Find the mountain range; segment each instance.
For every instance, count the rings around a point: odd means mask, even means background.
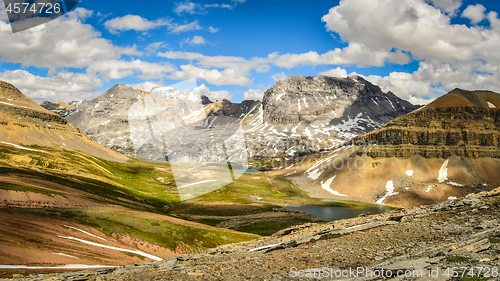
[[[472,192],[491,189],[500,186],[500,127],[500,95],[493,92],[455,89],[427,105],[411,113],[397,117],[383,126],[368,133],[355,137],[336,150],[308,156],[294,163],[290,163],[275,175],[287,175],[299,185],[304,187],[316,197],[331,197],[398,206],[414,206],[422,204],[436,203],[462,196]]]
[[[413,111],[419,107],[401,99],[390,92],[384,94],[380,88],[357,76],[347,78],[291,76],[277,83],[270,89],[265,92],[263,101],[244,101],[240,103],[233,103],[227,100],[212,102],[206,97],[202,97],[200,112],[183,115],[184,122],[191,124],[210,124],[211,128],[226,126],[229,119],[220,117],[231,117],[231,124],[240,124],[244,131],[248,154],[251,159],[262,159],[295,157],[332,148],[360,134],[366,133],[382,125],[397,116]],[[123,84],[119,84],[92,100],[80,102],[73,111],[65,118],[75,125],[101,145],[128,156],[137,157],[130,134],[128,112],[134,103],[150,95],[150,93],[136,90]]]

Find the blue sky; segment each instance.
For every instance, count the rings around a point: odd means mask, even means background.
[[[199,91],[214,100],[225,98],[240,101],[244,98],[258,99],[273,84],[289,75],[318,75],[343,76],[357,74],[405,99],[415,103],[426,103],[452,88],[499,90],[500,82],[500,26],[498,1],[440,0],[373,0],[311,1],[281,0],[171,1],[108,1],[82,0],[74,11],[47,24],[14,34],[10,31],[2,2],[0,10],[0,61],[0,79],[12,83],[35,100],[67,101],[93,98],[119,82],[146,90],[154,86],[173,84],[183,80],[196,79]]]

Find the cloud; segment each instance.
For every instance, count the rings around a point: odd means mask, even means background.
[[[461,6],[462,4],[462,0],[431,0],[431,1],[434,6],[439,8],[451,16],[454,16],[455,14]]]
[[[230,101],[232,100],[233,95],[227,91],[223,90],[224,91],[210,91],[210,89],[204,84],[201,85],[193,90],[201,95],[204,95],[208,97],[211,101],[216,101],[224,99],[226,99]]]
[[[485,89],[494,91],[500,87],[500,74],[496,65],[486,64],[482,64],[478,62],[472,62],[465,64],[452,65],[435,61],[424,61],[420,63],[418,70],[412,73],[397,72],[393,72],[389,75],[384,77],[380,76],[363,76],[369,81],[379,86],[385,91],[390,91],[402,98],[410,101],[415,104],[425,104],[451,89],[458,88],[469,90]]]
[[[462,17],[470,19],[472,24],[476,24],[480,22],[485,19],[485,13],[486,9],[483,5],[479,4],[475,5],[469,5],[462,13]]]
[[[195,45],[204,45],[206,43],[205,39],[201,36],[195,36],[192,38],[187,38],[180,43],[181,47],[182,47],[183,44],[188,44],[192,46]]]
[[[360,75],[361,76],[372,83],[379,86],[384,92],[390,91],[402,98],[409,101],[413,104],[426,104],[436,98],[435,90],[432,86],[430,81],[420,81],[416,80],[413,74],[401,72],[392,72],[390,75],[385,77],[373,75],[368,76]],[[423,98],[427,96],[427,99]]]
[[[370,66],[383,66],[387,61],[400,64],[405,64],[409,62],[408,56],[399,50],[394,52],[383,50],[375,50],[367,48],[364,45],[356,43],[351,43],[343,49],[338,48],[320,55],[316,52],[311,51],[307,53],[297,54],[286,54],[278,56],[274,61],[274,64],[280,67],[289,69],[300,66],[332,65],[347,65]]]
[[[226,8],[230,10],[232,10],[234,7],[232,5],[224,4],[219,4],[213,3],[215,4],[205,4],[204,7],[207,8]]]
[[[188,1],[184,1],[186,2],[179,2],[174,4],[174,9],[173,11],[178,14],[187,13],[191,14],[202,13],[204,12],[203,7],[199,4]]]
[[[196,65],[206,68],[233,68],[248,71],[253,69],[260,73],[266,72],[270,70],[269,60],[264,58],[255,58],[248,60],[244,58],[240,57],[228,56],[206,56],[202,54],[198,53],[186,52],[174,52],[171,51],[163,53],[159,52],[157,56],[164,57],[170,59],[180,59],[192,61],[197,61]]]
[[[61,101],[69,102],[76,99],[81,99],[91,97],[93,92],[99,87],[102,86],[102,81],[94,75],[90,74],[86,74],[66,72],[60,72],[53,76],[49,77],[41,77],[24,70],[16,70],[12,71],[6,71],[0,74],[0,80],[13,84],[29,97],[39,102],[44,100]]]
[[[176,60],[181,59],[190,61],[191,65],[185,65],[181,66],[182,71],[177,71],[170,77],[177,80],[190,79],[203,79],[209,83],[217,85],[237,85],[246,86],[250,84],[252,79],[248,78],[251,70],[261,73],[270,71],[269,58],[253,58],[248,60],[242,57],[224,56],[206,56],[199,53],[183,52],[173,52],[169,51],[164,53],[159,52],[158,56]],[[196,66],[191,64],[195,62]]]
[[[8,15],[5,9],[4,1],[0,0],[0,20],[3,21],[7,21],[8,19]]]
[[[104,24],[108,31],[115,33],[132,30],[137,31],[146,31],[160,27],[166,26],[168,30],[172,33],[178,33],[201,29],[201,25],[200,27],[197,20],[190,23],[184,24],[173,23],[171,19],[160,19],[152,21],[137,15],[127,15],[122,17],[118,17],[107,21]]]
[[[167,63],[161,64],[147,62],[137,59],[129,61],[113,60],[98,61],[92,64],[87,70],[88,73],[97,73],[107,81],[111,79],[121,79],[133,75],[139,74],[138,78],[147,79],[157,79],[165,77],[167,73],[173,72],[176,69],[171,65]]]
[[[144,50],[147,55],[150,55],[157,52],[160,48],[163,48],[167,46],[163,41],[159,42],[155,42],[148,45]]]
[[[348,76],[346,70],[339,67],[338,67],[334,69],[333,69],[323,72],[319,73],[322,75],[334,77],[344,77],[344,78]]]
[[[116,18],[106,21],[103,25],[111,32],[115,32],[132,30],[139,31],[145,31],[159,27],[164,26],[170,25],[171,21],[165,20],[161,20],[150,21],[140,16],[134,15],[128,15]]]
[[[262,100],[264,95],[264,92],[266,91],[259,89],[250,89],[243,94],[243,100]]]
[[[250,84],[251,80],[245,76],[249,73],[247,71],[239,69],[228,68],[221,71],[217,69],[206,69],[197,67],[193,65],[182,65],[180,71],[176,71],[169,76],[170,79],[181,80],[195,79],[197,80],[202,79],[210,83],[218,86],[223,85],[235,85],[246,86]]]
[[[216,33],[220,31],[220,28],[213,28],[211,25],[208,29],[209,32],[212,33]]]
[[[197,20],[196,20],[191,23],[181,25],[181,24],[174,23],[169,25],[168,28],[168,30],[172,33],[179,33],[192,31],[197,30],[199,30],[203,28],[199,25]]]
[[[135,84],[129,84],[128,86],[132,87],[132,88],[141,90],[149,92],[152,91],[150,90],[156,87],[163,86],[164,86],[164,84],[163,80],[158,80],[160,81],[146,81],[141,83]]]
[[[2,62],[20,63],[26,66],[32,66],[50,68],[57,68],[61,67],[74,68],[82,68],[88,66],[97,60],[118,59],[123,55],[140,55],[141,53],[136,50],[135,46],[125,48],[116,46],[109,40],[102,38],[100,33],[90,25],[82,23],[85,18],[92,14],[92,12],[79,7],[75,11],[64,17],[59,18],[42,25],[17,33],[13,34],[9,24],[0,20],[0,58]]]
[[[427,102],[448,90],[457,87],[468,89],[483,89],[496,90],[500,85],[500,48],[500,21],[496,12],[486,13],[482,6],[470,6],[461,14],[475,23],[486,18],[491,26],[469,26],[462,24],[452,24],[451,19],[461,6],[461,1],[387,0],[380,1],[364,0],[343,0],[322,18],[326,25],[327,29],[335,33],[348,44],[346,48],[333,50],[321,55],[313,52],[295,55],[282,55],[275,62],[283,67],[292,67],[298,65],[336,64],[343,65],[351,63],[370,66],[382,66],[389,62],[405,64],[410,58],[420,61],[419,69],[412,73],[394,72],[387,76],[368,76],[368,80],[380,85],[383,89],[393,91],[396,95],[414,102]],[[373,54],[371,57],[365,54]]]
[[[322,18],[328,29],[339,34],[342,39],[349,42],[349,46],[356,44],[363,50],[370,52],[394,53],[393,49],[409,52],[419,60],[435,59],[447,62],[469,60],[476,57],[486,59],[496,55],[481,51],[483,45],[498,42],[497,30],[491,30],[475,27],[467,27],[466,25],[450,24],[450,18],[439,9],[430,5],[422,0],[388,0],[382,1],[360,0],[346,0],[340,2],[340,5],[330,9],[329,13]],[[367,65],[378,65],[367,57],[363,59]]]
[[[283,80],[287,78],[286,74],[284,72],[280,72],[278,73],[277,73],[271,76],[272,79],[277,82]]]

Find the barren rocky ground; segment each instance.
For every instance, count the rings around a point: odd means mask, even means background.
[[[393,280],[498,280],[498,269],[500,265],[500,188],[493,191],[469,195],[464,198],[435,205],[396,210],[388,213],[326,223],[309,224],[290,228],[279,232],[270,237],[265,237],[250,241],[206,250],[199,253],[170,258],[161,262],[121,267],[65,273],[40,275],[31,275],[21,280],[293,280],[295,276],[300,274],[311,280],[316,269],[316,277],[320,277],[319,271],[326,267],[338,276],[319,278],[326,280],[384,280],[374,276],[383,269],[385,273],[389,270],[395,275],[398,271],[406,273],[421,270],[422,276],[397,277]],[[357,270],[358,266],[376,271],[371,277],[362,274],[355,277],[347,271],[343,272],[346,277],[338,270]],[[481,276],[477,277],[481,267]]]

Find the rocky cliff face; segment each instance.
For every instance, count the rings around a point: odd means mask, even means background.
[[[413,113],[398,117],[382,127],[368,134],[354,138],[349,144],[376,143],[376,147],[365,146],[357,152],[374,158],[381,157],[389,157],[408,158],[415,155],[419,155],[428,158],[448,158],[453,155],[470,158],[481,158],[485,157],[500,158],[500,107],[499,95],[491,92],[472,92],[456,89],[425,107]]]
[[[34,145],[54,147],[54,146],[81,151],[104,159],[118,161],[126,161],[127,158],[101,146],[82,133],[74,126],[58,115],[42,107],[24,95],[17,89],[13,85],[0,81],[0,142],[4,145],[14,146],[21,145],[20,149],[24,149],[22,145]]]
[[[356,137],[336,150],[303,158],[301,162],[285,165],[286,169],[275,173],[279,175],[287,175],[301,186],[305,186],[314,197],[335,197],[396,206],[417,206],[422,204],[437,203],[478,190],[487,190],[500,185],[500,136],[499,132],[500,118],[499,114],[500,102],[500,95],[492,92],[478,91],[473,92],[456,89],[418,110],[396,118],[383,126],[369,133]]]
[[[75,111],[65,119],[79,127],[83,132],[102,145],[115,151],[125,155],[135,157],[132,143],[130,139],[128,112],[133,103],[146,94],[123,84],[118,84],[92,100],[85,100],[78,104]]]
[[[278,82],[266,92],[263,99],[264,108],[264,121],[274,125],[295,125],[300,123],[317,124],[341,125],[357,117],[372,120],[357,120],[351,126],[354,131],[361,132],[375,128],[377,124],[383,124],[398,116],[412,111],[419,108],[399,98],[390,92],[384,94],[380,88],[357,76],[353,76],[349,78],[337,78],[325,76],[307,77],[293,75],[284,80]]]
[[[360,77],[338,78],[323,76],[310,77],[298,76],[291,76],[286,79],[278,82],[271,88],[265,92],[258,119],[254,122],[255,126],[247,131],[254,158],[278,158],[299,156],[333,148],[357,135],[366,133],[379,127],[393,118],[412,111],[419,107],[401,99],[390,92],[384,94],[379,87],[374,85]]]

